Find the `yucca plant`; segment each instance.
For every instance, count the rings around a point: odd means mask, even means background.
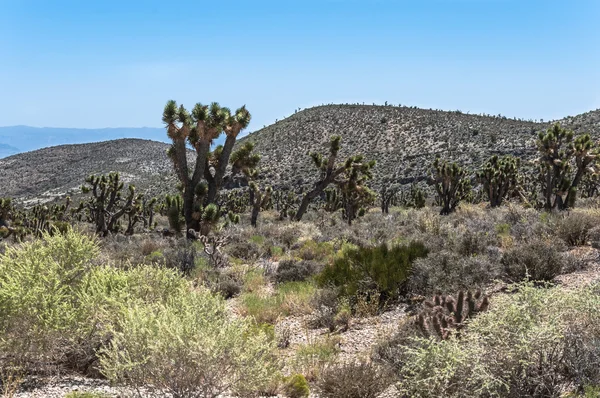
[[[451,163],[446,160],[441,160],[438,156],[434,161],[431,173],[431,177],[438,196],[438,200],[442,206],[440,215],[447,215],[455,211],[460,201],[466,198],[471,188],[470,181],[467,174],[467,170],[461,167],[456,163]]]
[[[594,174],[597,170],[598,146],[592,140],[589,134],[584,134],[574,138],[574,132],[564,129],[557,123],[545,132],[540,132],[537,143],[540,157],[537,161],[539,165],[539,180],[541,184],[544,201],[544,209],[549,210],[565,210],[574,206],[577,196],[579,185],[586,174]]]
[[[247,109],[243,106],[232,113],[229,108],[222,107],[215,101],[208,106],[197,103],[190,114],[183,105],[178,106],[175,101],[169,100],[165,106],[162,119],[166,126],[168,136],[173,142],[167,153],[173,162],[175,171],[182,186],[183,212],[187,230],[200,231],[202,220],[201,213],[206,205],[215,203],[218,192],[223,183],[227,166],[231,162],[233,175],[248,169],[254,168],[260,158],[257,154],[252,154],[253,144],[247,143],[234,153],[233,148],[239,133],[248,126],[251,116]],[[195,165],[192,171],[188,165],[186,144],[190,144],[196,153]],[[223,133],[227,134],[225,144],[210,152],[211,144]]]

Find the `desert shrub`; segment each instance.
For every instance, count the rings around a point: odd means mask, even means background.
[[[558,250],[556,244],[551,241],[538,240],[534,240],[513,247],[504,252],[501,261],[504,268],[504,273],[509,280],[517,282],[527,278],[536,281],[550,281],[562,272],[564,264],[564,258]]]
[[[362,362],[352,362],[341,364],[331,365],[324,368],[319,377],[316,383],[321,397],[326,398],[376,398],[393,383],[389,372],[378,366],[372,363]]]
[[[242,292],[243,283],[233,275],[225,272],[219,271],[217,277],[216,282],[213,286],[211,290],[216,293],[220,294],[224,299],[229,299],[237,296]]]
[[[414,397],[486,397],[495,396],[518,397],[555,397],[566,391],[600,383],[600,298],[598,285],[574,290],[563,290],[556,288],[536,288],[530,282],[513,287],[512,294],[500,295],[493,298],[489,311],[480,314],[464,327],[460,340],[456,338],[440,341],[412,337],[408,345],[404,339],[398,349],[403,360],[398,366],[401,393]]]
[[[386,245],[382,245],[375,247],[360,247],[347,249],[331,264],[325,267],[317,279],[322,286],[336,286],[344,296],[355,296],[360,292],[376,291],[380,293],[382,301],[397,298],[401,292],[410,274],[413,263],[416,259],[427,255],[427,250],[421,242],[413,242],[408,245],[394,246],[390,248]]]
[[[310,240],[305,242],[296,250],[296,255],[303,260],[311,261],[326,262],[329,257],[333,255],[334,252],[332,243],[326,242],[322,242],[318,243],[314,241]]]
[[[183,274],[187,276],[191,275],[196,266],[196,262],[199,257],[198,249],[195,243],[187,240],[178,241],[178,244],[171,248],[166,249],[163,253],[165,264],[168,267],[179,271]]]
[[[281,283],[297,281],[304,281],[316,273],[317,273],[320,267],[318,263],[308,260],[299,261],[294,259],[287,259],[280,262],[275,275],[275,279],[277,283]]]
[[[3,354],[3,359],[9,358],[17,365],[25,366],[30,370],[66,362],[68,353],[73,349],[73,341],[85,334],[85,315],[78,302],[77,296],[91,267],[92,262],[99,252],[97,244],[93,239],[69,230],[65,233],[52,235],[44,234],[41,239],[25,243],[20,246],[8,247],[5,253],[0,256],[0,350]]]
[[[488,254],[464,257],[454,252],[444,250],[439,252],[430,253],[427,257],[418,259],[414,262],[409,283],[409,290],[414,293],[428,295],[439,291],[445,293],[454,292],[462,289],[481,288],[502,275],[502,269],[499,263],[500,254],[493,250],[488,250]]]
[[[110,330],[112,337],[110,344],[102,349],[100,359],[103,373],[112,381],[126,384],[135,388],[144,387],[144,395],[164,396],[166,392],[176,397],[215,397],[231,389],[247,390],[268,382],[272,371],[271,362],[272,339],[259,328],[252,327],[250,323],[231,319],[227,317],[223,301],[206,290],[198,290],[171,297],[167,303],[148,305],[133,304],[124,309],[124,316]]]
[[[305,398],[310,395],[310,391],[308,383],[306,379],[303,375],[299,374],[294,374],[286,379],[283,388],[285,395],[290,398]]]
[[[556,235],[560,238],[564,240],[567,245],[572,246],[581,246],[587,244],[590,237],[590,231],[594,226],[598,224],[598,218],[584,212],[571,212],[562,216],[557,216],[556,225]]]
[[[269,323],[273,324],[281,317],[292,315],[300,315],[312,312],[311,301],[316,289],[312,283],[306,282],[290,282],[279,285],[274,293],[270,294],[266,292],[257,292],[245,293],[240,296],[240,305],[239,309],[242,315],[253,318],[257,323]]]
[[[295,357],[293,361],[292,366],[297,372],[303,374],[308,380],[313,381],[317,380],[323,369],[327,366],[335,362],[340,351],[339,345],[340,341],[339,337],[334,337],[328,336],[322,339],[314,339],[308,338],[308,343],[299,347],[296,352]]]
[[[596,226],[589,231],[589,239],[592,247],[596,249],[600,249],[600,226]]]
[[[104,393],[98,392],[84,392],[74,391],[67,394],[66,394],[64,398],[108,398],[109,396],[110,395]]]
[[[326,289],[318,289],[311,299],[311,305],[314,309],[314,318],[310,325],[316,328],[324,327],[329,328],[332,332],[335,328],[335,323],[334,319],[338,311],[339,303],[338,295],[336,291],[332,289],[324,288]]]
[[[456,244],[456,252],[463,256],[469,256],[481,254],[485,254],[489,246],[496,246],[498,242],[496,235],[489,232],[475,232],[468,229],[461,235]]]
[[[229,244],[225,249],[228,254],[233,257],[241,259],[247,261],[253,261],[261,257],[264,253],[260,245],[252,241],[234,241]]]

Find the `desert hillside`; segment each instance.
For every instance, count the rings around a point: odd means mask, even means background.
[[[325,151],[330,137],[337,134],[342,137],[340,156],[362,154],[377,161],[373,182],[376,187],[382,179],[393,178],[399,179],[424,176],[436,155],[455,160],[464,165],[477,167],[492,154],[510,154],[531,160],[535,155],[535,143],[537,132],[548,127],[550,123],[539,123],[497,116],[484,116],[452,111],[429,110],[409,107],[348,105],[325,105],[304,110],[249,135],[243,140],[250,140],[256,143],[256,149],[262,156],[262,166],[267,180],[276,185],[303,185],[311,181],[314,175],[314,169],[308,153],[314,151]],[[600,137],[600,111],[598,110],[558,121],[578,132],[589,132],[596,138]]]
[[[92,174],[104,174],[112,171],[119,172],[125,182],[134,184],[143,192],[147,191],[152,196],[171,188],[175,181],[170,162],[166,155],[167,144],[142,139],[121,139],[89,144],[65,145],[47,148],[8,157],[0,160],[0,195],[16,198],[24,201],[33,200],[49,201],[67,194],[76,193],[86,177]]]
[[[346,105],[326,105],[304,110],[244,137],[238,145],[248,141],[256,142],[256,152],[261,154],[261,178],[276,188],[284,186],[297,187],[312,184],[316,172],[308,154],[312,151],[326,151],[327,143],[332,135],[342,135],[340,157],[352,154],[362,154],[377,161],[372,184],[376,188],[384,178],[407,182],[425,175],[436,155],[455,160],[466,166],[477,167],[492,154],[512,154],[527,160],[534,158],[537,132],[548,127],[550,123],[539,123],[496,116],[483,116],[451,111],[428,110],[409,107]],[[154,141],[137,139],[121,139],[89,144],[63,145],[15,155],[0,159],[0,196],[8,196],[23,201],[48,201],[69,193],[75,193],[85,178],[92,173],[120,172],[125,181],[133,183],[140,189],[150,195],[159,195],[171,190],[175,183],[171,163],[166,155],[167,144]],[[596,110],[559,121],[578,132],[589,132],[596,138],[600,138],[600,111]]]

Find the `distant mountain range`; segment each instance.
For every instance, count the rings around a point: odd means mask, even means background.
[[[16,126],[0,127],[0,158],[16,154],[54,146],[69,144],[78,144],[98,142],[126,138],[136,138],[168,143],[170,143],[164,128],[141,127],[139,128],[104,128],[100,129],[66,128],[43,127],[43,128],[19,125],[21,126]],[[219,139],[214,144],[221,144],[224,138]]]

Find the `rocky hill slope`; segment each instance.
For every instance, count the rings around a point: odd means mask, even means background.
[[[373,184],[376,189],[387,177],[406,182],[425,175],[436,154],[476,168],[490,155],[510,153],[528,159],[534,159],[537,131],[547,128],[549,124],[498,117],[404,107],[351,105],[326,105],[303,110],[272,125],[250,134],[241,140],[238,145],[248,140],[255,142],[257,152],[261,154],[261,177],[273,187],[310,185],[314,181],[316,174],[308,153],[312,151],[327,152],[327,143],[332,135],[339,134],[342,138],[340,158],[352,154],[365,154],[368,158],[377,160]],[[0,159],[0,197],[9,196],[30,203],[39,199],[45,201],[68,194],[75,194],[87,175],[94,173],[120,172],[125,181],[133,183],[143,192],[153,196],[174,190],[176,182],[166,151],[168,144],[140,139],[122,139],[97,143],[56,146]],[[600,138],[600,109],[587,113],[562,119],[561,123],[579,132],[590,132],[596,139]]]
[[[477,167],[492,154],[513,154],[530,160],[535,156],[535,143],[537,132],[548,127],[549,123],[539,123],[496,116],[489,116],[405,107],[352,105],[325,105],[304,110],[274,124],[248,135],[244,140],[250,140],[256,143],[256,149],[262,156],[263,173],[267,181],[271,181],[276,186],[288,185],[292,186],[303,185],[315,180],[315,170],[308,153],[312,151],[326,152],[329,138],[334,135],[342,135],[340,158],[352,154],[365,154],[368,158],[377,160],[373,185],[377,186],[386,178],[409,180],[414,177],[424,176],[436,155],[452,159],[469,166]],[[559,122],[579,132],[591,132],[595,138],[600,138],[600,110],[566,118]]]
[[[0,160],[0,197],[7,196],[17,198],[24,202],[40,200],[44,202],[69,194],[76,194],[87,176],[91,174],[107,173],[112,171],[119,172],[124,182],[135,184],[139,191],[154,195],[167,191],[172,191],[175,184],[175,177],[173,173],[171,163],[166,154],[167,144],[153,141],[137,139],[121,139],[89,144],[66,145],[47,148],[8,157]]]

